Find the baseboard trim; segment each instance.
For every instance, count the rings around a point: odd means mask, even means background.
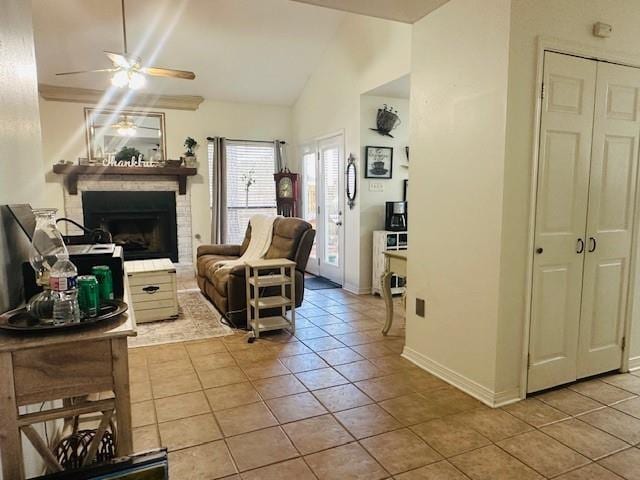
[[[629,371],[633,371],[640,370],[640,356],[636,356],[638,357],[631,357],[628,362],[628,367]]]
[[[347,291],[354,294],[359,295],[371,294],[371,289],[370,287],[366,288],[361,288],[356,285],[347,283],[345,283],[342,288]]]
[[[474,397],[483,403],[493,408],[499,407],[519,401],[520,397],[519,389],[516,388],[499,392],[494,392],[472,380],[448,368],[420,353],[410,348],[405,346],[402,356],[424,370],[434,375],[455,387]]]

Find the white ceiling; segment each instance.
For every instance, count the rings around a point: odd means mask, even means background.
[[[151,78],[144,91],[156,94],[199,95],[212,99],[263,104],[290,105],[296,100],[346,14],[338,11],[282,0],[128,0],[126,5],[129,52],[141,56],[144,64],[195,71],[197,77],[194,81]],[[109,75],[93,73],[56,78],[56,72],[103,68],[111,66],[102,50],[122,52],[122,32],[119,0],[33,0],[34,25],[39,83],[84,88],[103,89],[109,87]]]
[[[365,95],[369,95],[385,97],[409,99],[410,95],[410,73],[392,81],[388,82],[365,93]]]
[[[414,23],[450,0],[292,0],[299,2],[311,4],[338,10],[408,23]]]

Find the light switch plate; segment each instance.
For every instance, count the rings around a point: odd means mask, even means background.
[[[384,190],[384,184],[380,182],[369,182],[369,191],[374,192],[383,192]]]

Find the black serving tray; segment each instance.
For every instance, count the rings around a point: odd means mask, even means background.
[[[45,332],[59,331],[85,327],[90,325],[94,325],[113,318],[127,311],[129,306],[126,303],[119,300],[109,300],[102,303],[100,306],[99,316],[92,318],[87,318],[78,323],[71,323],[56,325],[49,323],[44,323],[27,312],[25,307],[10,311],[0,315],[0,330],[11,332],[22,332],[26,333]]]

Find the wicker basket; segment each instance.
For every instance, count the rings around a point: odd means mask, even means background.
[[[60,440],[54,451],[54,454],[61,465],[65,470],[74,469],[81,467],[87,454],[91,442],[95,436],[97,430],[80,430]],[[107,430],[104,434],[92,463],[103,463],[115,458],[116,441],[114,433],[115,429],[112,423],[112,431]]]

